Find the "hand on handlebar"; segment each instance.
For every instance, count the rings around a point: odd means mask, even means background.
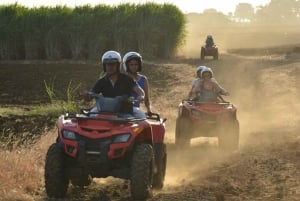
[[[130,97],[127,99],[128,101],[133,103],[138,102],[143,102],[144,100],[144,96],[139,96],[135,99],[134,97]]]
[[[85,100],[83,101],[90,101],[92,97],[91,96],[91,92],[89,91],[82,91],[84,92],[80,92],[79,95],[80,96]]]
[[[146,113],[148,116],[152,116],[154,113],[150,110],[148,109]]]
[[[143,102],[144,100],[144,96],[138,96],[137,99],[139,102]]]

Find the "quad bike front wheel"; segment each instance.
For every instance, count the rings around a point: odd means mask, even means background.
[[[190,121],[187,117],[178,117],[176,121],[175,139],[175,145],[179,147],[184,146],[186,146],[185,147],[190,145],[189,131]]]
[[[154,155],[152,146],[149,144],[140,144],[138,145],[137,145],[132,158],[130,174],[130,179],[131,195],[134,201],[135,200],[144,200],[152,196],[152,184],[154,165]]]
[[[66,194],[69,182],[69,180],[67,176],[66,177],[65,164],[65,155],[62,148],[56,143],[53,143],[49,148],[46,155],[45,166],[45,174],[44,172],[45,180],[45,187],[47,195],[52,198],[63,198]]]
[[[167,159],[166,146],[164,143],[154,144],[154,154],[155,158],[156,170],[154,174],[153,181],[153,185],[152,183],[153,188],[158,189],[162,189],[164,184],[164,180],[166,171],[166,165]]]
[[[233,151],[238,149],[239,147],[239,124],[238,120],[233,120],[235,121],[226,122],[219,126],[219,135],[218,140],[219,146],[222,150],[229,151]]]

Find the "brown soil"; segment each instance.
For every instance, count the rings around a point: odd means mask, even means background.
[[[299,138],[300,128],[299,80],[300,70],[300,55],[296,53],[288,57],[283,53],[268,51],[260,51],[252,52],[243,51],[243,55],[233,54],[221,54],[219,60],[180,59],[154,64],[147,62],[144,67],[144,73],[149,76],[151,88],[151,99],[154,111],[159,111],[162,117],[168,118],[166,139],[168,143],[168,160],[165,186],[162,191],[155,191],[153,197],[148,201],[173,201],[192,200],[223,201],[246,200],[251,201],[300,200],[300,176],[299,172],[300,164]],[[195,68],[199,65],[206,65],[212,67],[216,78],[220,84],[230,92],[230,96],[225,98],[238,106],[238,117],[241,125],[240,138],[240,150],[234,153],[224,154],[218,150],[216,139],[199,139],[193,140],[191,148],[184,150],[179,149],[174,146],[174,126],[178,104],[187,94],[195,73]],[[81,83],[81,89],[88,89],[94,82],[98,76],[95,72],[99,72],[99,65],[90,63],[86,64],[55,63],[41,64],[36,62],[28,64],[0,64],[0,78],[3,82],[0,86],[0,101],[1,107],[17,108],[22,109],[20,113],[25,114],[32,104],[44,104],[49,101],[44,87],[44,80],[48,81],[54,79],[55,87],[58,91],[58,97],[64,98],[65,90],[70,82],[76,85]],[[66,200],[83,200],[130,201],[128,186],[124,181],[110,178],[104,179],[95,179],[91,186],[84,189],[70,188]],[[54,127],[55,119],[42,116],[13,116],[6,117],[0,113],[0,127],[3,135],[10,136],[17,134],[24,137],[26,133],[35,134],[28,138],[36,141],[39,137],[43,140],[45,132]],[[42,182],[41,186],[33,192],[28,193],[28,200],[48,200]]]

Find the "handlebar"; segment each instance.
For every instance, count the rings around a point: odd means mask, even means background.
[[[146,118],[151,120],[160,121],[161,121],[160,115],[157,113],[144,113],[146,114]],[[162,121],[162,123],[166,122],[167,120],[165,117]]]
[[[132,103],[141,102],[144,100],[134,99],[133,97],[129,97],[126,95],[122,95],[124,96],[117,96],[114,98],[119,98],[125,101],[131,102]],[[83,94],[80,95],[84,96],[88,96],[90,98],[103,98],[105,97],[101,94],[99,94],[89,91],[87,92],[86,92]]]

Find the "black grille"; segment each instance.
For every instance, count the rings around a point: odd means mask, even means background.
[[[112,142],[110,138],[96,139],[92,139],[80,136],[79,141],[85,145],[85,150],[88,151],[100,151],[107,150],[108,147]]]

